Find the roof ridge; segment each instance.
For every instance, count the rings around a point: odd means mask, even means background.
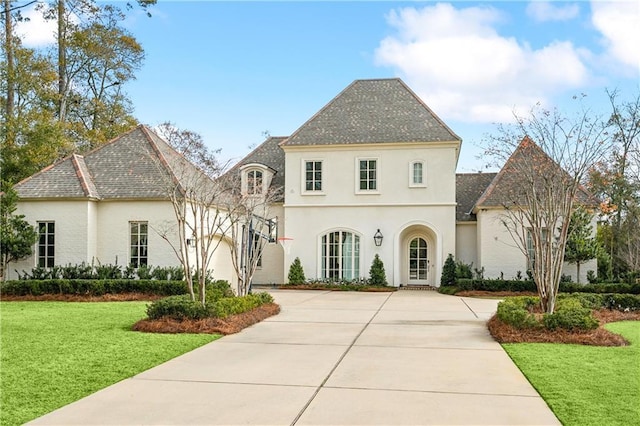
[[[71,155],[71,162],[74,168],[75,172],[83,191],[86,197],[90,197],[91,195],[86,179],[79,163],[81,160],[84,164],[84,156],[75,153]]]

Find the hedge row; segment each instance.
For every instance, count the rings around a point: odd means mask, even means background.
[[[188,295],[172,296],[155,301],[147,306],[147,315],[149,319],[171,318],[181,321],[186,319],[197,320],[208,318],[225,318],[231,315],[243,313],[255,308],[266,303],[272,303],[273,299],[271,295],[267,293],[258,293],[240,297],[223,297],[213,301],[207,294],[207,303],[203,306],[201,303],[192,301]]]
[[[523,292],[538,292],[534,282],[529,280],[503,280],[497,279],[493,280],[489,279],[482,280],[472,279],[458,279],[456,287],[460,291],[488,291],[495,292],[500,291]],[[618,283],[582,284],[561,282],[559,286],[559,291],[563,293],[601,293],[640,294],[640,284],[634,284]]]
[[[0,283],[0,294],[16,296],[55,294],[81,295],[98,296],[106,294],[139,293],[166,296],[184,294],[188,292],[186,281],[133,280],[127,279],[97,280],[91,279],[48,279],[46,280],[13,280]]]

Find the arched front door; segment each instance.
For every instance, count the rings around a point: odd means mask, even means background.
[[[427,284],[429,268],[428,251],[427,241],[421,237],[416,237],[409,240],[408,253],[408,284],[412,285]]]

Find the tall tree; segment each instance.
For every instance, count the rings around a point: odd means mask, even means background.
[[[612,112],[609,119],[609,124],[613,138],[613,148],[607,157],[597,164],[590,170],[589,183],[591,191],[603,200],[602,209],[603,227],[610,227],[607,238],[603,242],[611,258],[613,278],[623,277],[631,267],[628,263],[628,248],[634,246],[634,240],[640,237],[638,232],[627,232],[626,228],[628,224],[633,222],[633,212],[637,211],[640,205],[640,91],[631,100],[621,101],[619,91],[608,92]]]
[[[596,257],[598,249],[598,243],[595,237],[591,223],[594,215],[582,206],[579,206],[573,211],[569,225],[567,241],[564,260],[571,264],[575,264],[577,271],[577,283],[580,283],[581,278],[581,273],[580,268],[582,264]]]
[[[513,185],[504,203],[505,209],[501,219],[516,245],[528,260],[541,301],[543,311],[550,313],[554,311],[562,270],[571,214],[577,201],[589,201],[581,186],[590,167],[602,158],[610,143],[606,131],[606,125],[588,109],[582,106],[574,116],[567,116],[556,109],[546,110],[537,105],[525,117],[514,114],[516,123],[499,126],[497,132],[486,139],[486,154],[503,163],[505,170],[517,184]]]

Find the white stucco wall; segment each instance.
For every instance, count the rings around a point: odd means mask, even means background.
[[[511,279],[520,271],[522,276],[526,276],[527,264],[526,257],[517,246],[512,237],[500,220],[503,213],[501,210],[486,210],[478,212],[478,261],[480,266],[485,268],[484,278],[498,278],[502,272],[505,279]],[[590,269],[597,273],[597,261],[594,259],[580,266],[580,283],[587,283],[587,274]],[[563,270],[563,274],[571,276],[573,281],[577,281],[576,265],[565,263]],[[595,219],[592,225],[595,233]]]
[[[407,239],[422,232],[429,242],[429,285],[439,285],[442,265],[448,253],[455,253],[455,172],[458,143],[440,144],[391,144],[387,146],[372,145],[286,148],[285,236],[292,238],[290,254],[284,256],[285,271],[296,257],[300,257],[307,278],[321,278],[321,237],[329,231],[348,230],[360,235],[360,277],[367,277],[372,260],[377,253],[383,261],[388,281],[392,285],[406,284],[407,269],[406,252]],[[361,194],[357,189],[358,159],[377,159],[377,190]],[[307,193],[303,187],[303,169],[305,161],[323,161],[323,189],[321,193]],[[410,164],[415,161],[424,161],[426,184],[421,187],[412,187],[410,180]],[[384,237],[381,248],[375,246],[373,236],[379,228]]]
[[[262,266],[256,270],[252,282],[255,284],[283,284],[286,280],[286,275],[288,272],[289,265],[285,265],[284,260],[284,248],[277,242],[275,243],[266,243],[262,256]],[[279,203],[278,205],[272,205],[269,209],[269,218],[277,218],[278,228],[278,236],[281,237],[285,236],[284,221],[284,207]]]
[[[460,222],[456,224],[456,249],[454,254],[456,261],[461,261],[467,264],[472,264],[474,268],[478,266],[477,245],[477,226],[476,222]]]

